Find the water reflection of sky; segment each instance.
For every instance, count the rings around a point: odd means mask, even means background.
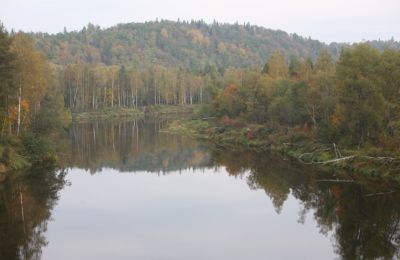
[[[123,173],[109,169],[103,169],[99,174],[91,175],[79,169],[72,169],[67,176],[72,185],[61,191],[60,199],[52,214],[54,221],[49,223],[47,237],[49,244],[43,251],[43,259],[331,259],[335,257],[329,235],[325,236],[320,233],[311,211],[307,213],[305,223],[299,223],[299,212],[302,208],[298,200],[290,195],[284,204],[281,213],[277,214],[272,202],[262,189],[251,190],[246,180],[246,174],[241,177],[229,176],[223,167],[208,169],[185,170],[160,176],[149,172]]]

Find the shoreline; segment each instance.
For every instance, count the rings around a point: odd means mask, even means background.
[[[338,173],[362,175],[366,177],[380,178],[400,182],[400,175],[397,170],[400,166],[400,158],[370,154],[363,150],[354,150],[344,149],[340,151],[337,145],[332,145],[322,144],[308,138],[303,132],[293,130],[290,134],[279,132],[261,125],[222,126],[217,123],[203,120],[179,120],[172,122],[168,130],[169,132],[181,134],[209,141],[220,147],[227,149],[240,149],[259,152],[267,152],[295,160],[303,164],[313,167]]]
[[[138,119],[147,117],[151,117],[158,118],[158,117],[174,115],[189,114],[195,113],[195,111],[199,109],[200,105],[188,105],[184,106],[180,105],[157,105],[145,106],[137,108],[126,108],[122,107],[118,108],[110,108],[98,110],[81,112],[72,112],[72,120],[74,123],[78,122],[85,122],[97,120],[127,119]]]

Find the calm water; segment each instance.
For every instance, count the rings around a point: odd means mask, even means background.
[[[349,182],[355,178],[349,174],[343,177],[317,171],[290,161],[271,156],[252,153],[222,150],[206,144],[160,131],[167,125],[166,121],[132,121],[111,123],[99,122],[73,125],[68,140],[60,142],[60,148],[65,151],[62,158],[65,169],[52,172],[39,169],[7,179],[0,184],[0,259],[398,259],[400,248],[400,193],[395,185],[381,181],[365,179]]]

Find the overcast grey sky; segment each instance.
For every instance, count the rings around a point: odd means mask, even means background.
[[[273,29],[278,29],[327,42],[335,41],[348,42],[377,39],[387,40],[393,37],[400,41],[400,0],[273,0],[244,0],[240,1],[232,0],[76,0],[1,0],[0,19],[8,29],[49,32],[53,33],[62,31],[64,26],[69,30],[79,30],[89,22],[105,27],[126,22],[140,22],[158,19],[178,20],[202,19],[208,22],[216,21],[233,23],[237,21],[241,23],[247,22]]]

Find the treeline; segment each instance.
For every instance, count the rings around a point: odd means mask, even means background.
[[[325,143],[344,143],[359,147],[364,144],[370,143],[395,150],[400,146],[400,119],[399,115],[400,95],[400,52],[388,49],[381,52],[367,44],[360,44],[349,48],[343,49],[336,63],[328,52],[321,52],[315,63],[310,59],[300,59],[294,56],[287,61],[281,52],[276,52],[265,65],[262,71],[248,70],[241,70],[231,71],[231,75],[225,75],[226,87],[214,98],[211,111],[224,119],[228,125],[232,119],[248,122],[267,124],[271,127],[276,127],[286,129],[298,129]]]
[[[18,168],[23,164],[27,163],[20,153],[24,153],[33,160],[38,160],[42,153],[49,153],[45,149],[41,151],[35,149],[39,147],[40,139],[38,136],[44,136],[48,137],[61,127],[65,126],[69,119],[69,114],[64,105],[62,94],[59,90],[52,65],[48,61],[45,55],[36,49],[33,38],[21,32],[10,35],[0,23],[0,129],[0,172],[7,168]]]
[[[157,105],[187,105],[207,103],[211,100],[211,89],[218,85],[223,84],[218,82],[221,78],[216,70],[211,69],[198,73],[193,72],[179,68],[167,68],[159,66],[155,66],[148,68],[142,68],[119,66],[93,65],[85,64],[71,64],[66,66],[58,66],[58,71],[60,86],[63,92],[66,105],[74,111],[84,111],[118,107],[138,108],[138,106]]]

